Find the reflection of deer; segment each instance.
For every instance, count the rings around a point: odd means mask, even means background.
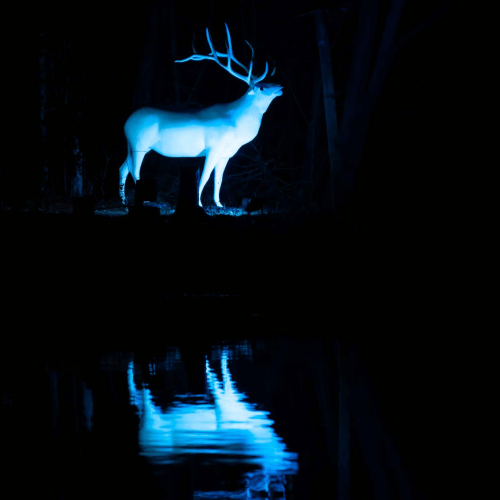
[[[266,495],[278,494],[283,499],[285,474],[294,474],[297,470],[297,454],[287,451],[285,444],[272,427],[273,421],[268,418],[268,412],[257,410],[255,405],[244,401],[245,396],[236,390],[228,365],[228,352],[223,350],[221,360],[222,382],[211,368],[207,358],[206,365],[206,382],[212,402],[204,395],[192,395],[178,396],[168,411],[163,411],[154,403],[149,389],[137,390],[133,378],[133,363],[129,365],[128,377],[131,402],[139,408],[140,423],[139,440],[142,452],[154,464],[176,463],[184,459],[189,454],[203,455],[212,462],[233,464],[237,463],[249,465],[254,471],[246,475],[247,495],[257,494],[260,498]]]
[[[128,155],[119,172],[120,194],[122,202],[126,205],[125,184],[128,174],[132,175],[135,183],[139,178],[140,170],[145,154],[152,150],[164,156],[175,157],[206,157],[204,167],[198,189],[198,202],[201,207],[201,193],[213,170],[215,169],[214,200],[217,206],[221,207],[219,193],[223,174],[229,159],[236,154],[240,147],[254,139],[258,133],[263,115],[275,97],[282,95],[282,86],[261,82],[267,74],[268,64],[262,76],[252,77],[254,51],[252,47],[252,59],[248,69],[233,56],[230,34],[226,24],[228,54],[217,52],[214,48],[207,28],[206,34],[211,51],[209,55],[195,54],[186,59],[174,62],[213,60],[232,75],[248,84],[249,88],[241,98],[233,102],[215,105],[199,110],[188,110],[181,112],[165,111],[147,107],[140,108],[129,116],[125,124],[124,130],[128,143]],[[244,70],[246,75],[238,73],[231,66],[232,62]],[[221,58],[227,59],[227,64],[222,64]]]

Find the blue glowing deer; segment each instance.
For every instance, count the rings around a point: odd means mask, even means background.
[[[119,171],[119,190],[122,203],[126,205],[125,184],[129,172],[136,183],[140,177],[140,170],[145,155],[152,150],[164,156],[173,157],[206,157],[198,189],[198,203],[201,207],[201,194],[213,170],[215,169],[214,194],[214,202],[218,207],[222,207],[219,197],[223,174],[229,159],[244,145],[255,138],[260,128],[262,117],[275,97],[282,95],[282,87],[276,84],[262,83],[268,72],[268,63],[263,74],[257,78],[252,75],[254,52],[252,46],[252,58],[248,69],[234,57],[229,30],[226,24],[227,40],[227,54],[215,51],[207,28],[206,33],[211,52],[209,55],[195,54],[185,59],[176,61],[180,63],[189,61],[212,60],[238,79],[243,80],[249,87],[243,96],[237,100],[229,103],[216,104],[200,110],[187,110],[183,112],[166,111],[148,107],[143,107],[132,113],[125,123],[124,129],[128,144],[128,156]],[[243,69],[246,74],[240,74],[233,69],[232,63]],[[221,59],[227,59],[226,64],[221,63]]]

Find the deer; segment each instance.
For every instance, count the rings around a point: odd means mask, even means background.
[[[119,193],[122,204],[126,206],[125,186],[129,172],[135,183],[139,180],[141,166],[147,152],[154,151],[166,157],[206,157],[198,187],[198,205],[202,208],[201,195],[211,173],[215,170],[213,199],[217,207],[223,208],[219,196],[223,175],[228,162],[242,146],[253,140],[259,132],[263,115],[275,98],[282,95],[283,87],[277,84],[263,82],[268,72],[267,61],[264,73],[259,76],[253,76],[254,50],[250,43],[245,40],[252,50],[252,57],[248,68],[234,57],[229,27],[225,24],[227,36],[226,46],[227,54],[215,50],[208,28],[206,28],[206,36],[211,53],[207,55],[198,54],[193,46],[193,55],[184,59],[173,61],[177,63],[205,60],[213,61],[233,76],[247,84],[248,88],[242,97],[232,102],[217,104],[197,110],[167,111],[150,107],[142,107],[132,113],[125,122],[124,130],[127,141],[128,155],[119,170]],[[232,63],[240,69],[235,70]]]

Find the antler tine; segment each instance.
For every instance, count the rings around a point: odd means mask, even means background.
[[[226,46],[228,49],[228,56],[233,56],[232,45],[230,33],[226,22],[225,25],[227,35]]]
[[[252,84],[254,85],[259,82],[263,80],[266,76],[268,71],[268,64],[266,60],[266,68],[263,74],[259,77],[252,80]]]
[[[242,68],[248,73],[248,69],[234,57],[234,55],[232,51],[232,47],[228,46],[228,42],[226,41],[225,43],[227,51],[228,51],[227,54],[219,53],[218,54],[219,57],[226,57],[228,58]]]
[[[231,53],[229,56],[231,60],[243,69],[245,70],[245,72],[249,73],[249,72],[248,68],[235,58],[233,53],[231,51]],[[228,54],[226,54],[218,53],[219,57],[228,57]],[[227,41],[226,43],[226,49],[227,47]]]
[[[251,77],[253,68],[254,58],[254,50],[251,44],[246,40],[245,41],[249,46],[251,48],[252,54],[251,60],[248,72],[248,74],[251,82]]]
[[[252,54],[252,61],[254,58],[254,50],[252,45],[246,40],[245,41],[249,46],[251,48]]]
[[[249,42],[245,40],[248,45],[250,46],[252,53],[252,59],[251,59],[249,75],[250,81],[249,85],[254,85],[259,82],[263,80],[267,74],[268,70],[268,64],[266,61],[266,69],[265,71],[260,77],[256,78],[252,78],[251,75],[253,66],[254,58],[254,50],[252,46]]]
[[[234,54],[233,54],[231,38],[229,30],[229,29],[226,22],[225,25],[227,35],[227,39],[226,46],[228,49],[228,64],[230,59],[231,60],[246,71],[248,75],[247,76],[245,80],[246,81],[248,85],[250,85],[251,77],[251,69],[249,70],[248,68],[235,58]]]
[[[226,55],[218,52],[214,49],[210,36],[210,34],[207,27],[206,31],[207,39],[209,45],[211,49],[211,53],[209,55],[205,55],[197,54],[193,44],[193,52],[196,53],[189,57],[182,60],[176,60],[173,62],[181,63],[186,62],[192,60],[196,61],[203,60],[211,60],[222,66],[223,68],[227,68],[219,61],[218,57],[227,57]]]
[[[228,37],[226,43],[226,45],[228,52],[227,54],[217,52],[213,46],[208,28],[206,28],[207,38],[210,47],[212,51],[211,56],[213,55],[213,60],[218,64],[225,69],[231,74],[236,77],[244,81],[249,85],[250,85],[248,77],[241,75],[232,69],[231,64],[231,60],[234,60],[235,62],[246,70],[246,68],[238,61],[233,56],[231,39],[229,31],[227,24],[225,24]],[[223,65],[219,60],[218,57],[228,57],[227,65]]]
[[[218,63],[219,63],[218,59],[218,55],[216,50],[214,49],[210,34],[208,28],[206,28],[206,34],[208,43],[211,50],[211,56],[214,56],[214,60]]]
[[[198,54],[195,54],[183,60],[174,60],[174,62],[179,63],[181,63],[186,62],[192,60],[196,61],[203,60],[214,60],[214,58],[208,55],[209,56],[206,56]]]

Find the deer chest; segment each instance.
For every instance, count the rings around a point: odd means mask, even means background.
[[[237,122],[236,130],[235,135],[237,139],[242,145],[247,143],[254,139],[258,133],[261,123],[262,115],[257,116],[249,116],[242,119]]]

